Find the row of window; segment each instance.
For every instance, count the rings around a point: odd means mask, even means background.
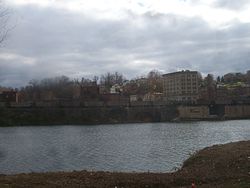
[[[198,92],[196,91],[183,91],[181,92],[169,92],[165,94],[168,95],[178,95],[191,94],[198,94]]]
[[[195,90],[199,88],[195,86],[191,87],[192,86],[184,87],[172,87],[168,86],[170,87],[165,87],[165,90],[185,90],[189,89],[190,90],[192,89]]]
[[[186,82],[197,82],[197,79],[182,79],[180,80],[168,80],[164,82],[169,83],[173,83],[177,82],[178,83],[179,82],[183,82],[181,83]]]

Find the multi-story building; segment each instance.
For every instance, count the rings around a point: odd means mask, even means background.
[[[17,92],[13,90],[8,90],[10,91],[4,91],[0,92],[0,102],[16,102],[17,104],[18,100],[18,94]]]
[[[202,78],[200,73],[196,71],[191,71],[187,70],[185,71],[175,72],[163,75],[163,90],[164,98],[166,101],[173,102],[190,102],[195,103],[198,97],[199,91],[199,86]]]

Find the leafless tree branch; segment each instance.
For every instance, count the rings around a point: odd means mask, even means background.
[[[11,29],[8,24],[10,19],[10,12],[8,8],[4,5],[3,1],[0,0],[0,44],[6,39],[8,34]]]

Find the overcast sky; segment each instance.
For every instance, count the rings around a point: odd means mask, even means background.
[[[4,0],[10,14],[9,27],[14,27],[9,33],[8,37],[0,47],[0,85],[16,87],[26,85],[29,80],[64,75],[74,78],[86,77],[91,78],[95,75],[99,75],[109,71],[117,71],[123,73],[128,79],[148,73],[151,69],[156,69],[164,73],[186,69],[197,70],[204,75],[210,73],[216,75],[222,75],[228,72],[244,72],[250,68],[250,0],[244,0],[112,0]]]

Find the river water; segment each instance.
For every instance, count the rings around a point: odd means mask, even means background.
[[[126,124],[79,126],[38,126],[16,127],[0,127],[0,174],[8,174],[28,172],[63,171],[82,170],[90,170],[135,172],[169,172],[181,166],[183,161],[196,151],[208,146],[242,140],[250,140],[250,120],[237,120],[233,121],[205,122],[169,123],[156,123]]]

